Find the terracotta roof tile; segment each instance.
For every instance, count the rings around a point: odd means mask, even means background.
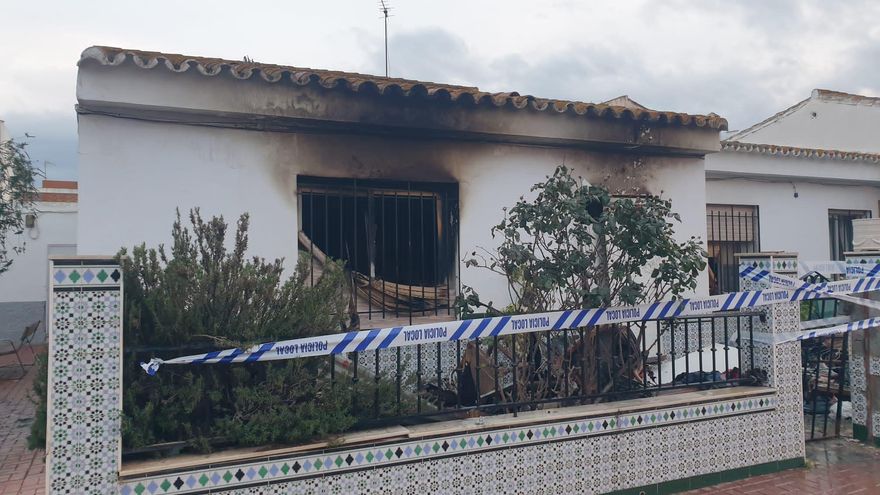
[[[769,155],[807,158],[856,161],[867,161],[875,163],[880,163],[880,154],[876,153],[853,152],[836,150],[796,147],[750,143],[735,141],[722,141],[721,145],[722,151],[757,153]]]
[[[520,110],[529,108],[541,112],[551,110],[561,114],[568,113],[589,117],[622,119],[680,126],[727,130],[727,120],[715,114],[697,115],[574,101],[545,99],[513,92],[490,93],[481,91],[477,87],[454,85],[337,71],[312,69],[250,62],[98,46],[93,46],[83,51],[79,63],[93,61],[106,66],[118,66],[129,60],[139,67],[146,69],[162,66],[173,72],[184,72],[193,69],[206,76],[215,76],[225,72],[238,79],[248,79],[259,77],[270,84],[285,80],[301,86],[313,84],[329,89],[340,88],[359,93],[398,94],[408,97],[428,97],[475,105],[489,104],[499,108],[507,106]]]

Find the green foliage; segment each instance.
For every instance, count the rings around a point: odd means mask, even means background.
[[[154,356],[168,358],[232,347],[246,348],[256,343],[339,332],[347,316],[346,276],[341,262],[329,262],[315,283],[308,282],[308,259],[301,259],[294,273],[286,279],[282,262],[246,257],[248,215],[239,218],[231,249],[226,248],[227,225],[221,217],[205,221],[196,209],[190,213],[191,229],[183,226],[179,216],[173,227],[171,249],[136,246],[129,255],[124,249],[118,258],[124,269],[123,374],[123,403],[122,436],[124,449],[135,449],[160,443],[184,441],[199,451],[207,451],[218,445],[256,445],[300,442],[341,433],[368,419],[374,419],[372,401],[357,407],[360,397],[373,397],[378,388],[380,416],[390,415],[391,385],[384,380],[356,383],[338,369],[335,382],[331,382],[330,361],[327,357],[228,365],[184,366],[165,365],[154,377],[146,374],[138,364]],[[31,443],[37,446],[45,443],[45,418],[34,426]],[[45,415],[45,377],[35,385]]]
[[[36,398],[35,403],[35,418],[33,423],[31,424],[30,433],[27,440],[29,449],[41,449],[45,448],[46,442],[47,394],[48,390],[48,361],[45,354],[35,355],[35,365],[37,368],[37,373],[32,386],[32,389]]]
[[[677,242],[674,237],[673,221],[680,222],[680,217],[671,210],[671,201],[654,196],[614,198],[604,187],[584,185],[562,165],[546,181],[531,188],[539,194],[533,201],[521,199],[507,211],[504,219],[492,229],[492,237],[500,237],[500,246],[494,251],[474,251],[465,265],[486,268],[507,278],[511,304],[504,312],[518,313],[593,307],[612,304],[634,304],[661,299],[669,295],[677,296],[696,287],[699,274],[706,266],[705,253],[698,238]],[[458,306],[465,315],[483,307],[495,312],[491,302],[485,303],[472,288],[466,287]]]
[[[221,217],[204,221],[197,210],[190,213],[191,230],[182,225],[179,216],[173,227],[170,253],[162,246],[157,250],[136,246],[129,257],[121,256],[125,280],[124,339],[127,348],[164,348],[161,358],[182,354],[179,349],[204,347],[249,347],[257,343],[339,332],[346,313],[345,275],[340,263],[329,263],[313,286],[307,283],[306,259],[301,260],[294,274],[285,280],[282,261],[246,257],[248,215],[239,218],[231,250],[226,249],[227,225]],[[203,449],[218,441],[242,445],[301,441],[343,431],[355,424],[344,390],[334,390],[329,380],[329,360],[316,358],[246,364],[178,367],[166,366],[155,377],[146,376],[137,363],[149,355],[126,353],[124,361],[123,445],[130,448],[171,441],[192,441]]]
[[[12,255],[24,253],[25,244],[12,244],[8,238],[12,235],[19,235],[23,233],[25,214],[33,211],[37,193],[35,181],[40,174],[38,170],[34,168],[26,151],[26,144],[11,140],[4,142],[0,142],[0,275],[7,271],[13,262]]]

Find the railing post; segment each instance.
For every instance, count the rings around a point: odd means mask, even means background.
[[[790,439],[773,448],[785,449],[784,452],[773,452],[774,457],[789,459],[805,456],[803,404],[800,342],[789,342],[775,345],[752,341],[753,346],[746,347],[744,342],[738,343],[742,347],[740,369],[745,372],[745,363],[754,363],[755,367],[766,372],[769,385],[777,390],[779,405],[773,423],[784,430],[783,435]],[[754,321],[752,330],[743,334],[743,340],[753,335],[757,338],[762,334],[776,334],[800,331],[800,303],[794,302],[769,305],[759,309],[764,315],[763,321]],[[738,254],[738,271],[750,266],[788,277],[797,277],[797,253],[770,252]],[[740,291],[769,289],[766,279],[756,282],[750,279],[740,279]]]
[[[116,493],[121,461],[122,363],[122,329],[123,307],[121,266],[110,257],[80,257],[57,257],[50,260],[50,285],[48,323],[48,388],[46,446],[46,489],[48,493]]]
[[[849,356],[850,384],[850,393],[852,406],[853,438],[880,446],[880,333],[875,329],[852,332],[851,345],[852,351]],[[880,251],[858,251],[844,253],[847,264],[867,264],[872,266],[880,262]],[[855,305],[853,309],[853,320],[879,316],[878,311]],[[858,296],[880,301],[877,291]]]

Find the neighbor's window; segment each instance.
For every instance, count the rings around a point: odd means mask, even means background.
[[[450,294],[456,281],[455,274],[458,244],[457,232],[458,214],[457,184],[378,181],[298,177],[298,188],[301,234],[299,247],[305,251],[319,251],[331,258],[344,260],[356,290],[352,294],[352,306],[356,306],[358,313],[372,318],[415,314],[425,316],[451,312]],[[313,256],[313,271],[320,270],[320,261]]]
[[[843,210],[829,209],[829,230],[830,252],[832,260],[844,260],[844,252],[853,251],[853,228],[852,221],[856,219],[871,218],[871,212],[867,210]]]
[[[710,291],[714,294],[736,291],[739,287],[738,264],[734,255],[738,253],[760,252],[760,226],[758,206],[744,205],[731,205],[709,204],[707,208],[707,248],[709,256],[708,265],[710,280]]]

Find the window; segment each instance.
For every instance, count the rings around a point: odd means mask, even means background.
[[[710,293],[715,294],[735,291],[739,288],[738,265],[735,254],[739,253],[760,252],[760,225],[758,207],[746,205],[727,205],[709,204],[707,208],[707,248],[709,256],[708,265],[710,281]]]
[[[843,210],[829,209],[829,235],[831,259],[840,261],[844,260],[844,252],[853,251],[853,228],[852,221],[856,219],[871,218],[871,212],[866,210]]]
[[[298,187],[302,250],[318,251],[334,259],[344,260],[356,290],[351,294],[358,313],[369,318],[408,315],[428,316],[451,312],[450,294],[456,281],[458,199],[456,184],[353,180],[298,177]]]

